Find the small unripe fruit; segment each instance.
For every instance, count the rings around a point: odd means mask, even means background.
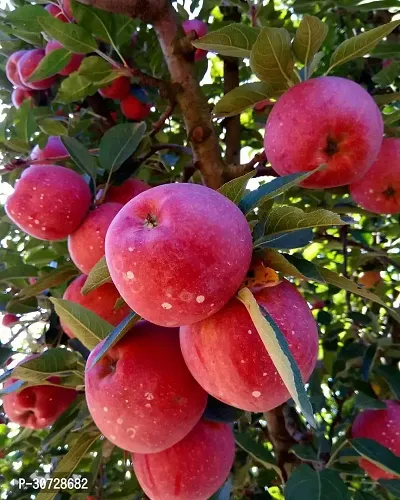
[[[42,240],[59,240],[64,239],[78,227],[84,218],[89,208],[91,201],[91,193],[89,187],[81,176],[72,170],[63,167],[52,165],[38,165],[27,168],[22,174],[15,187],[14,193],[9,196],[5,204],[6,213],[15,224],[28,234]]]
[[[393,453],[400,458],[400,433],[399,429],[400,415],[400,403],[397,401],[392,401],[386,400],[386,409],[371,409],[360,412],[353,423],[351,432],[353,438],[366,438],[371,439],[388,448]],[[397,475],[385,471],[378,466],[366,459],[360,459],[359,464],[373,480],[386,479],[400,479]]]
[[[120,298],[118,291],[112,283],[106,283],[92,291],[86,295],[82,295],[81,291],[87,279],[87,275],[81,275],[72,281],[65,291],[63,298],[78,304],[94,312],[99,316],[116,327],[129,313],[130,309],[125,305],[115,310],[116,301]],[[74,334],[61,320],[61,325],[64,331],[69,337],[73,338]]]
[[[99,89],[99,93],[104,97],[116,100],[125,98],[129,94],[130,90],[130,78],[123,76],[121,76],[113,80],[111,84],[106,87]]]
[[[25,100],[30,99],[31,99],[31,103],[30,107],[33,108],[35,105],[34,98],[36,94],[34,91],[26,90],[21,88],[17,88],[13,90],[11,98],[13,104],[15,108],[20,108]]]
[[[104,203],[90,212],[77,230],[68,237],[68,248],[71,258],[75,264],[83,273],[88,274],[91,270],[104,255],[104,249],[106,233],[112,221],[121,209],[122,205],[118,203]]]
[[[31,152],[30,157],[31,160],[40,160],[43,164],[47,163],[52,164],[52,158],[55,158],[69,155],[67,150],[58,136],[49,136],[46,146],[41,150],[37,144]]]
[[[206,406],[207,395],[192,377],[185,364],[179,346],[179,330],[163,328],[141,320],[122,339],[109,349],[105,355],[97,364],[93,365],[93,360],[105,342],[103,341],[92,351],[86,365],[85,380],[86,400],[93,419],[104,436],[120,448],[136,453],[156,453],[172,446],[185,437],[193,428],[199,420]]]
[[[16,87],[25,89],[29,90],[22,82],[19,74],[17,65],[19,61],[28,51],[24,50],[19,51],[15,52],[11,55],[9,57],[7,61],[5,69],[6,71],[6,75],[9,81]]]
[[[2,325],[5,327],[11,327],[18,323],[19,319],[15,314],[12,314],[8,313],[4,315],[2,319]]]
[[[81,63],[84,58],[84,54],[76,54],[72,54],[70,62],[62,69],[57,73],[63,76],[67,76],[73,72],[78,70]],[[63,48],[63,46],[59,41],[53,40],[47,43],[45,50],[46,56],[50,53],[55,50]]]
[[[34,49],[26,51],[19,60],[17,64],[18,71],[20,79],[24,86],[34,89],[39,90],[44,90],[50,88],[56,80],[56,76],[54,76],[41,80],[33,82],[28,81],[30,77],[39,65],[41,61],[45,56],[45,51],[42,49]]]
[[[121,100],[120,105],[121,110],[125,117],[132,120],[139,121],[146,119],[150,112],[151,104],[142,102],[133,95],[130,94]]]
[[[70,22],[65,15],[61,9],[56,5],[52,4],[48,4],[45,8],[52,16],[56,18],[60,21],[66,23]]]
[[[151,500],[204,500],[210,498],[224,483],[234,462],[235,446],[234,439],[231,427],[226,424],[207,421],[202,419],[188,435],[172,447],[158,453],[144,455],[136,453],[132,454],[132,461],[135,474],[143,490]]]
[[[123,205],[127,203],[132,199],[142,192],[149,190],[151,187],[145,183],[138,179],[129,179],[119,186],[110,186],[106,194],[105,201],[119,203]]]
[[[189,34],[190,32],[195,31],[198,38],[200,38],[206,35],[208,31],[208,27],[207,24],[200,20],[195,19],[193,20],[185,20],[182,24],[185,34]],[[207,54],[207,51],[202,49],[196,49],[194,57],[195,61],[198,61],[205,58]]]

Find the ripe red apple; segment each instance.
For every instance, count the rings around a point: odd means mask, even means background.
[[[201,20],[195,19],[193,20],[185,20],[182,24],[185,34],[189,34],[190,32],[195,31],[198,38],[200,38],[206,35],[208,31],[208,25]],[[207,51],[202,49],[196,49],[194,57],[195,61],[198,61],[205,58],[207,54]]]
[[[112,221],[123,206],[118,203],[104,203],[96,208],[88,214],[84,221],[77,230],[68,237],[68,248],[71,258],[75,264],[83,273],[88,274],[91,270],[104,255],[104,249],[106,233]]]
[[[33,82],[28,82],[29,78],[36,69],[42,60],[45,56],[45,51],[42,49],[33,49],[25,52],[22,56],[18,61],[17,66],[20,79],[23,85],[29,88],[39,90],[44,90],[50,88],[56,80],[56,76],[49,77],[45,79]]]
[[[52,165],[38,165],[27,168],[22,174],[15,187],[14,193],[9,196],[5,204],[6,213],[15,224],[28,234],[42,240],[59,240],[64,239],[78,227],[84,218],[89,208],[91,201],[91,193],[89,187],[81,176],[72,170],[63,167]]]
[[[63,76],[67,76],[73,72],[78,70],[81,63],[85,56],[83,54],[73,53],[70,62],[61,70],[57,73]],[[52,40],[47,43],[45,50],[46,55],[47,55],[55,50],[59,49],[64,48],[62,44],[56,40]]]
[[[6,75],[9,81],[15,86],[24,89],[28,89],[22,82],[18,70],[17,65],[19,61],[27,52],[26,50],[22,50],[15,52],[9,56],[7,61],[5,69],[6,71]]]
[[[377,283],[381,281],[381,279],[380,272],[371,270],[372,271],[365,271],[357,280],[359,284],[367,288],[371,288],[375,286]]]
[[[70,4],[70,0],[62,0],[62,3],[63,9],[67,16],[72,20],[73,18],[73,16]]]
[[[313,175],[303,182],[303,187],[314,188],[326,188],[350,184],[367,172],[378,155],[382,143],[383,131],[383,123],[380,111],[371,96],[360,86],[354,82],[343,78],[330,76],[311,79],[293,86],[279,99],[272,109],[266,124],[265,147],[266,155],[275,171],[282,175],[304,172],[312,170],[323,164],[327,165],[326,169]]]
[[[63,387],[56,387],[49,385],[38,385],[26,388],[18,392],[13,392],[3,396],[3,402],[4,410],[10,420],[11,421],[25,427],[36,429],[42,429],[54,423],[58,418],[76,398],[77,394],[75,390]],[[10,378],[5,382],[4,387],[8,387],[18,380],[15,378]],[[59,377],[50,377],[48,381],[54,384],[59,384]]]
[[[228,404],[248,411],[259,412],[269,411],[288,400],[290,395],[275,367],[245,307],[237,298],[233,298],[225,307],[212,316],[196,324],[182,327],[180,332],[181,348],[186,364],[197,381],[209,394]],[[299,367],[305,384],[308,380],[315,366],[318,353],[318,331],[316,323],[306,301],[292,284],[287,281],[283,281],[276,286],[263,289],[255,294],[256,301],[266,309],[280,328]]]
[[[212,422],[202,419],[187,436],[172,447],[158,453],[146,454],[133,453],[132,461],[135,474],[142,488],[148,497],[153,500],[204,500],[211,497],[224,483],[233,464],[235,451],[235,443],[231,427],[227,424]]]
[[[58,136],[49,136],[46,146],[41,150],[37,144],[32,150],[30,156],[30,160],[40,160],[43,164],[48,163],[52,164],[52,159],[55,158],[65,156],[70,156],[67,150]]]
[[[5,327],[11,327],[18,323],[19,319],[15,314],[13,314],[7,313],[6,315],[5,313],[2,319],[2,325]]]
[[[369,211],[380,214],[395,214],[400,213],[400,138],[387,138],[383,140],[381,149],[377,158],[364,177],[350,185],[350,193],[354,201],[363,208]]]
[[[326,304],[324,300],[317,300],[312,303],[312,308],[313,310],[322,309],[324,308]]]
[[[115,286],[111,283],[106,283],[86,295],[82,295],[81,291],[87,279],[87,275],[81,275],[72,281],[65,291],[63,298],[78,304],[94,312],[99,316],[116,327],[129,313],[129,307],[125,305],[117,309],[114,309],[115,303],[120,296]],[[61,320],[61,325],[64,331],[69,337],[73,338],[74,334]]]
[[[251,261],[252,245],[250,229],[241,211],[229,200],[217,192],[200,185],[175,183],[156,187],[142,193],[126,204],[113,221],[107,233],[105,246],[107,263],[114,283],[127,304],[145,319],[164,326],[179,326],[193,323],[210,316],[223,307],[238,289],[246,274]]]
[[[118,99],[122,99],[129,95],[130,89],[130,78],[123,76],[121,76],[113,80],[111,84],[106,87],[99,89],[99,93],[104,97],[116,100]]]
[[[253,107],[255,111],[260,112],[264,111],[267,107],[272,106],[275,104],[274,102],[269,99],[265,99],[265,100],[259,102],[254,105],[254,107]]]
[[[207,395],[192,377],[185,364],[179,346],[179,330],[160,327],[141,320],[116,344],[107,353],[94,367],[93,360],[104,341],[93,350],[88,359],[85,376],[86,398],[89,410],[100,431],[113,443],[125,450],[141,453],[154,453],[172,446],[186,436],[199,420],[206,406]]]
[[[151,189],[147,184],[138,179],[129,179],[119,186],[110,186],[107,191],[105,199],[106,202],[112,202],[119,203],[123,205],[127,203],[136,196],[142,192]]]
[[[354,421],[352,427],[352,438],[367,438],[376,441],[390,450],[397,456],[400,457],[400,430],[399,426],[400,418],[400,403],[397,401],[386,400],[387,409],[371,409],[360,412]],[[395,475],[385,471],[378,466],[366,459],[361,458],[359,464],[373,480],[386,479],[400,479]]]
[[[134,95],[130,94],[119,101],[121,110],[125,117],[132,120],[139,121],[146,119],[150,112],[151,104],[143,102],[137,99]]]
[[[66,23],[70,22],[65,15],[61,9],[57,5],[53,4],[47,4],[45,8],[52,16],[56,18],[62,22]]]
[[[17,88],[13,90],[11,98],[13,104],[15,108],[20,108],[24,101],[31,98],[31,106],[29,107],[33,108],[35,105],[34,99],[36,94],[34,91],[22,89],[23,88]]]

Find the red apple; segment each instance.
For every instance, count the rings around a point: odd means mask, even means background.
[[[19,88],[17,88],[13,90],[11,98],[13,104],[15,108],[20,108],[24,101],[28,99],[31,99],[31,103],[30,107],[33,108],[35,105],[34,99],[36,95],[36,92]]]
[[[131,308],[144,318],[162,326],[179,326],[193,323],[210,316],[223,307],[235,293],[244,279],[250,264],[252,251],[251,233],[245,217],[236,205],[219,193],[201,185],[173,183],[156,187],[142,193],[125,205],[110,225],[106,238],[105,253],[112,279],[121,295]]]
[[[254,105],[254,110],[258,112],[260,112],[264,111],[267,107],[272,106],[275,104],[274,102],[269,99],[265,99],[265,100],[259,102]]]
[[[70,4],[70,0],[62,0],[62,3],[63,9],[67,16],[72,20],[73,18],[73,16]]]
[[[41,80],[33,82],[28,81],[30,77],[39,65],[41,61],[45,56],[45,51],[42,49],[33,49],[25,52],[19,60],[17,64],[18,71],[20,79],[23,85],[32,89],[40,90],[44,90],[50,88],[56,80],[56,76],[54,76]]]
[[[237,298],[233,298],[225,307],[212,316],[196,324],[182,327],[180,332],[181,348],[186,364],[197,381],[209,394],[228,404],[248,411],[259,412],[269,411],[288,400],[290,395],[275,367],[245,307]],[[275,286],[266,288],[254,294],[257,302],[266,309],[280,328],[298,365],[305,384],[315,367],[318,353],[318,331],[316,323],[306,301],[292,284],[286,280]]]
[[[52,16],[56,18],[62,22],[66,23],[70,22],[65,15],[61,9],[57,5],[53,4],[47,4],[45,8]]]
[[[82,295],[81,291],[87,279],[87,275],[81,275],[72,281],[65,291],[63,298],[78,304],[94,312],[99,316],[116,327],[129,313],[129,308],[125,305],[117,309],[114,308],[117,300],[120,296],[113,283],[106,283],[86,295]],[[61,320],[61,325],[64,331],[69,337],[73,338],[74,334]]]
[[[6,315],[5,313],[2,319],[2,325],[5,327],[11,327],[18,323],[19,319],[15,314],[13,314],[7,313]]]
[[[111,84],[106,87],[99,89],[99,92],[103,97],[117,100],[118,99],[122,99],[129,95],[130,89],[130,78],[123,76],[121,76],[113,80]]]
[[[78,227],[84,218],[89,208],[91,201],[91,193],[89,187],[81,176],[72,170],[63,167],[52,165],[39,165],[30,167],[24,171],[16,185],[14,193],[9,196],[5,204],[6,213],[17,226],[31,236],[43,240],[59,240],[64,239]]]
[[[29,284],[34,285],[36,283],[37,279],[38,278],[31,277],[29,279],[28,277]]]
[[[104,255],[104,248],[106,233],[112,221],[123,206],[118,203],[104,203],[91,211],[77,230],[68,237],[68,248],[71,258],[75,264],[83,273],[88,274],[91,270]]]
[[[4,410],[10,420],[11,421],[25,427],[36,429],[42,429],[54,423],[58,418],[76,398],[77,394],[75,390],[63,387],[56,387],[49,385],[38,385],[26,388],[18,392],[13,392],[3,396],[3,402]],[[18,380],[15,378],[10,378],[5,382],[4,387],[8,387]],[[50,377],[48,381],[54,384],[59,384],[59,377]]]
[[[93,419],[100,430],[111,442],[125,450],[141,453],[154,453],[169,448],[186,436],[199,420],[206,406],[207,395],[192,377],[185,364],[179,346],[179,329],[167,329],[141,321],[116,344],[108,352],[97,364],[93,365],[93,360],[104,341],[93,350],[88,359],[85,377],[86,396],[88,407]]]
[[[106,202],[112,202],[119,203],[123,205],[127,203],[136,196],[142,192],[151,189],[147,184],[138,179],[129,179],[119,186],[110,186],[107,191],[105,199]]]
[[[202,419],[187,436],[172,447],[158,453],[146,454],[133,453],[132,461],[135,474],[146,495],[153,500],[204,500],[211,497],[224,483],[233,464],[235,451],[235,443],[231,427],[227,424],[211,422]]]
[[[354,82],[343,78],[329,76],[311,79],[294,86],[283,95],[273,107],[266,124],[265,145],[266,155],[275,171],[282,175],[311,171],[324,163],[328,166],[324,170],[313,175],[303,182],[303,187],[314,188],[327,188],[349,184],[361,177],[368,171],[378,154],[382,143],[383,131],[383,123],[380,111],[371,96],[360,86]]]
[[[31,152],[30,157],[31,160],[40,160],[43,164],[48,163],[52,163],[52,159],[55,158],[65,156],[70,156],[67,150],[58,136],[49,136],[46,146],[41,150],[37,144]]]
[[[200,38],[206,35],[208,31],[208,25],[201,20],[195,19],[193,20],[185,20],[182,24],[185,34],[189,34],[193,31],[195,31],[198,38]],[[196,49],[194,57],[195,61],[197,61],[205,58],[207,54],[207,51],[202,49]]]
[[[365,271],[357,280],[359,284],[367,288],[371,288],[381,281],[381,279],[380,272],[371,270],[372,271]]]
[[[400,403],[397,401],[390,401],[385,401],[387,406],[386,409],[371,409],[360,412],[354,421],[352,427],[352,438],[367,438],[376,441],[387,448],[400,458],[400,431],[399,427],[400,417]],[[386,479],[399,479],[399,477],[384,470],[367,459],[361,458],[359,464],[373,480]]]
[[[15,86],[19,88],[27,89],[27,87],[23,84],[19,75],[17,65],[19,61],[28,51],[24,50],[19,51],[15,52],[8,58],[5,69],[6,71],[6,75],[9,81]]]
[[[368,172],[364,177],[350,185],[350,193],[354,201],[363,208],[369,211],[380,214],[395,214],[400,213],[400,138],[387,138],[383,140],[381,149],[377,158]]]
[[[73,72],[78,70],[81,63],[84,58],[84,54],[73,53],[70,62],[61,70],[57,73],[63,76],[67,76]],[[52,40],[47,43],[45,50],[46,55],[47,55],[55,50],[64,48],[62,44],[56,40]]]
[[[130,94],[119,101],[121,110],[125,117],[132,120],[139,121],[146,119],[150,112],[151,104],[143,102],[137,99],[134,95]]]

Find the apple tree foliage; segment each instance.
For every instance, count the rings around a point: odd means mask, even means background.
[[[315,0],[254,1],[236,0],[195,0],[173,3],[181,20],[196,17],[209,23],[209,34],[193,43],[195,47],[210,51],[207,59],[197,62],[194,71],[209,105],[222,150],[231,155],[228,129],[235,126],[247,165],[229,165],[220,191],[242,209],[252,227],[254,243],[265,266],[295,281],[312,308],[320,330],[319,361],[305,392],[297,394],[300,408],[290,401],[269,415],[244,413],[211,401],[207,411],[210,417],[234,423],[237,451],[234,466],[226,485],[212,498],[310,500],[400,498],[400,461],[372,440],[361,447],[350,438],[349,429],[359,409],[382,407],[384,399],[400,399],[399,217],[374,215],[356,206],[345,187],[323,190],[305,190],[298,186],[305,174],[277,178],[262,155],[264,126],[271,107],[254,108],[260,101],[277,99],[291,85],[308,78],[328,74],[350,78],[367,89],[381,109],[387,137],[400,137],[400,8],[397,0],[377,0],[372,2]],[[120,13],[112,13],[72,1],[72,11],[77,24],[62,23],[44,12],[42,1],[11,0],[2,12],[0,24],[1,48],[0,94],[5,116],[0,124],[1,182],[12,186],[19,177],[33,146],[44,146],[49,136],[60,136],[70,155],[59,161],[84,175],[93,192],[111,182],[117,184],[132,176],[154,185],[171,182],[202,182],[202,175],[196,168],[181,111],[175,104],[168,71],[155,31],[150,24]],[[19,315],[19,322],[8,336],[3,331],[0,350],[1,382],[11,376],[8,360],[22,353],[42,353],[41,358],[29,361],[19,375],[24,387],[37,384],[56,373],[64,386],[78,388],[80,396],[49,430],[33,431],[12,426],[0,412],[0,498],[32,498],[33,490],[18,490],[16,480],[39,471],[61,472],[68,476],[77,470],[91,473],[90,496],[112,500],[143,497],[131,467],[129,455],[101,437],[88,412],[84,397],[84,368],[88,350],[107,337],[103,354],[138,320],[134,311],[117,329],[61,297],[69,281],[79,273],[69,258],[66,242],[44,242],[28,236],[11,223],[0,206],[0,311]],[[59,71],[59,60],[75,52],[87,54],[79,69],[40,94],[40,102],[32,109],[28,100],[18,109],[10,106],[12,87],[3,72],[8,55],[18,50],[43,46],[47,39],[57,39],[64,47],[56,58],[48,54],[36,71],[35,79],[50,77]],[[132,91],[139,99],[154,104],[146,122],[129,122],[121,113],[118,102],[101,98],[97,91],[124,73],[132,77]],[[373,482],[358,465],[359,456],[370,458],[399,477],[393,480]],[[94,288],[110,279],[104,259],[92,271],[87,285]],[[38,494],[37,499],[82,499],[90,494],[66,490]],[[378,271],[382,277],[371,289],[356,283],[363,272]],[[61,330],[59,317],[73,330],[77,338],[71,341]]]

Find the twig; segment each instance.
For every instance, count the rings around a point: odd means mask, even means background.
[[[257,165],[263,167],[267,161],[264,151],[259,153],[255,154],[253,158],[246,164],[241,165],[233,164],[226,167],[224,171],[224,178],[225,182],[236,178],[246,174],[253,171]],[[265,175],[278,176],[278,174],[271,168],[267,168],[263,170],[261,175]]]
[[[348,227],[349,226],[345,225],[340,228],[340,233],[342,242],[343,252],[343,276],[349,279],[348,268]],[[346,301],[348,312],[350,313],[352,312],[351,297],[350,293],[347,289],[345,293],[346,297]]]
[[[189,155],[193,155],[191,148],[176,144],[163,144],[159,143],[161,144],[155,144],[151,146],[149,152],[144,155],[136,160],[140,163],[142,163],[148,159],[156,153],[156,152],[168,149],[179,152]]]
[[[165,123],[171,116],[175,108],[177,102],[171,101],[168,105],[167,107],[162,114],[159,120],[152,125],[152,130],[149,134],[150,138],[151,137],[155,135],[161,130]]]

